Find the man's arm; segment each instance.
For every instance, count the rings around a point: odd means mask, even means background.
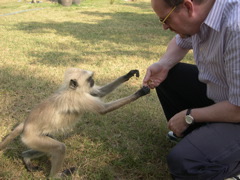
[[[148,67],[148,68],[143,81],[143,86],[148,86],[153,89],[154,88],[158,86],[163,81],[164,81],[167,76],[169,70],[179,62],[183,59],[184,56],[188,53],[189,49],[186,49],[182,48],[176,44],[176,38],[174,37],[170,42],[168,45],[166,52],[161,58],[158,62],[155,63]]]
[[[195,123],[212,122],[217,122],[236,123],[240,123],[240,106],[237,106],[232,104],[227,101],[223,101],[207,107],[197,108],[192,109],[191,114],[193,116]],[[183,132],[187,129],[189,125],[185,122],[185,117],[187,109],[178,113],[171,118],[168,123],[168,128],[174,132],[177,136],[181,137]]]
[[[236,123],[240,123],[240,107],[232,104],[227,101],[223,101],[215,104],[208,107],[193,109],[191,114],[193,115],[196,120],[196,122],[225,122]]]

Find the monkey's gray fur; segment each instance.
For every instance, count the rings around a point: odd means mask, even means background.
[[[94,85],[93,72],[79,69],[77,68],[70,68],[66,70],[64,80],[62,85],[57,92],[41,103],[32,110],[27,119],[16,127],[0,144],[0,150],[4,149],[12,140],[21,134],[22,142],[31,149],[22,153],[23,160],[28,170],[33,170],[34,168],[31,164],[31,159],[39,157],[43,155],[50,155],[51,164],[50,177],[60,177],[63,175],[60,171],[63,163],[66,148],[64,144],[50,137],[50,136],[74,126],[84,112],[94,112],[104,114],[119,108],[149,93],[150,89],[146,87],[143,87],[135,93],[131,95],[115,101],[107,103],[105,103],[99,98],[108,94],[120,85],[128,80],[134,75],[139,76],[139,70],[132,70],[128,73],[118,78],[112,82],[104,86],[100,87]]]

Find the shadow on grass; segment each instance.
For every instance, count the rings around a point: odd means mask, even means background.
[[[14,129],[19,123],[24,121],[28,115],[30,110],[31,109],[49,94],[53,91],[56,90],[57,84],[53,82],[49,82],[48,80],[42,78],[38,78],[30,76],[26,76],[25,72],[20,70],[16,67],[9,67],[5,65],[4,67],[1,67],[0,78],[1,83],[0,94],[1,98],[0,101],[2,105],[1,113],[0,117],[1,121],[1,125],[6,126],[14,126],[10,129]],[[12,162],[17,159],[20,162],[18,166],[24,166],[21,160],[21,152],[27,148],[21,143],[19,136],[9,144],[4,152],[5,159],[9,159]],[[47,159],[43,157],[43,161],[49,163]],[[1,177],[0,178],[7,179],[5,176]],[[4,175],[4,171],[2,168],[1,171]],[[15,162],[14,164],[16,165],[19,163]],[[12,172],[9,169],[8,172]],[[47,168],[47,163],[45,165]],[[31,173],[28,174],[31,176]],[[21,170],[24,168],[20,168]]]
[[[152,14],[139,14],[128,12],[107,13],[95,12],[89,12],[85,11],[79,13],[98,17],[105,16],[109,16],[110,18],[96,22],[83,23],[81,22],[56,22],[52,21],[44,22],[29,22],[19,23],[15,26],[17,30],[25,31],[28,33],[34,33],[47,34],[50,30],[63,37],[72,37],[76,39],[71,45],[61,42],[47,52],[38,51],[34,52],[30,51],[29,55],[34,57],[38,63],[55,66],[60,65],[68,65],[83,61],[83,59],[89,63],[94,63],[95,60],[90,57],[101,54],[103,54],[108,57],[125,56],[131,57],[132,56],[137,56],[147,58],[154,55],[157,56],[160,52],[153,52],[151,49],[152,45],[160,44],[164,44],[170,40],[169,32],[162,31],[160,26]],[[70,46],[75,52],[70,53],[65,51],[64,47],[66,48]],[[52,46],[45,42],[41,42],[41,45],[47,47]],[[97,48],[104,47],[104,48],[93,51],[91,47],[93,45]],[[103,63],[105,59],[97,60]],[[131,49],[131,47],[138,47]],[[57,49],[53,51],[52,49]]]
[[[147,2],[143,2],[139,3],[135,2],[132,2],[128,3],[130,2],[123,4],[126,6],[136,7],[142,10],[145,9],[143,10],[148,10],[149,12],[149,7],[151,7],[151,1]],[[152,9],[151,11],[153,11]]]
[[[73,153],[71,157],[80,159],[74,164],[80,168],[87,157],[91,162],[96,158],[103,156],[108,159],[112,154],[116,154],[116,158],[107,161],[107,165],[103,166],[89,167],[90,168],[98,168],[98,170],[94,170],[95,174],[87,170],[88,176],[98,179],[112,179],[116,178],[131,179],[130,177],[142,177],[139,179],[147,179],[151,177],[154,179],[165,179],[167,174],[165,156],[170,146],[165,139],[165,132],[161,126],[161,122],[156,122],[159,120],[152,119],[156,116],[149,113],[148,108],[144,108],[144,104],[150,104],[155,98],[148,94],[149,97],[144,97],[129,105],[130,109],[124,107],[108,114],[104,116],[100,116],[96,114],[86,113],[79,122],[75,130],[67,136],[60,137],[59,139],[67,144],[68,149],[66,154]],[[19,72],[11,73],[15,70],[6,68],[2,70],[9,79],[15,79],[19,83],[12,82],[12,84],[8,82],[8,86],[1,87],[6,91],[12,90],[17,97],[14,104],[6,104],[7,108],[7,112],[15,112],[10,116],[17,117],[27,116],[28,112],[22,110],[33,106],[42,100],[44,95],[39,95],[39,87],[49,95],[59,86],[55,83],[51,83],[46,80],[33,77],[26,77]],[[20,158],[21,152],[27,149],[20,142],[19,137],[10,145],[10,149],[4,152],[5,156],[11,159]],[[49,163],[46,158],[42,158],[36,162],[44,169],[44,173],[49,173]],[[88,143],[84,142],[86,139],[94,144],[101,144],[99,149],[93,145],[93,147],[89,147]],[[85,146],[85,153],[78,150],[81,146]],[[134,87],[128,91],[135,92]],[[9,80],[2,79],[4,84]],[[75,155],[73,150],[79,151]],[[74,143],[74,138],[76,138],[77,143]],[[16,87],[9,88],[11,85]]]
[[[131,109],[123,108],[103,116],[87,113],[77,125],[76,130],[66,137],[64,141],[68,146],[67,154],[73,153],[72,157],[77,159],[76,165],[80,167],[86,158],[94,161],[94,157],[115,154],[117,157],[107,161],[107,165],[99,166],[96,164],[89,173],[95,172],[99,177],[94,179],[167,179],[168,172],[167,172],[165,156],[170,147],[165,138],[166,129],[163,123],[154,118],[163,118],[162,114],[158,114],[160,110],[156,109],[157,115],[149,113],[148,108],[153,108],[154,97],[150,97],[141,99],[128,106]],[[35,52],[30,51],[29,55],[37,59],[31,63],[41,63],[45,65],[56,66],[73,65],[82,61],[90,64],[95,63],[94,59],[88,57],[97,55],[101,53],[113,58],[117,56],[137,56],[147,58],[154,54],[157,56],[159,52],[152,52],[150,42],[162,44],[168,42],[171,38],[167,32],[161,31],[161,27],[157,28],[158,25],[152,14],[140,14],[128,12],[111,13],[91,12],[83,11],[79,13],[99,17],[107,16],[110,18],[96,22],[85,23],[67,22],[58,22],[52,21],[44,22],[29,22],[16,24],[16,29],[24,31],[27,33],[39,33],[47,34],[49,29],[64,37],[69,36],[74,38],[79,42],[73,42],[72,49],[79,53],[71,53],[63,50],[65,46],[70,46],[63,42],[56,47],[51,48],[48,52],[35,51]],[[26,116],[29,113],[23,110],[33,106],[52,93],[60,85],[42,78],[30,77],[16,69],[12,67],[0,69],[4,74],[5,79],[0,78],[3,85],[1,89],[12,92],[15,97],[14,103],[6,103],[7,110],[14,118]],[[19,157],[20,153],[25,147],[20,145],[18,139],[16,144],[12,144],[12,149],[5,152],[6,156],[12,158]],[[104,44],[105,48],[94,51],[86,49],[93,44]],[[129,47],[138,45],[137,50],[128,49],[117,46],[112,46],[106,47],[111,44],[115,44]],[[93,142],[93,144],[101,144],[100,149],[94,146],[90,148],[85,141]],[[77,151],[82,143],[88,151]],[[128,5],[143,8],[145,5],[138,5],[133,3]],[[42,42],[41,45],[49,48],[50,44]],[[134,92],[136,88],[130,87],[129,92]],[[39,94],[39,87],[44,94]],[[105,63],[103,58],[99,63]],[[18,82],[11,82],[12,78]],[[60,45],[63,51],[58,50]],[[72,141],[75,137],[77,142]],[[93,177],[92,173],[87,176]],[[105,79],[105,81],[110,81],[110,79]],[[92,156],[93,152],[97,154]],[[96,167],[99,168],[96,173]]]

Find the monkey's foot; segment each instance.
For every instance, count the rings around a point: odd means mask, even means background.
[[[61,176],[63,177],[70,176],[78,169],[76,167],[72,167],[68,169],[65,169],[63,172],[62,170]]]
[[[44,170],[38,166],[34,166],[31,162],[27,161],[23,158],[23,162],[25,166],[26,169],[30,172],[39,171]]]

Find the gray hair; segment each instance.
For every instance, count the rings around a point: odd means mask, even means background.
[[[171,7],[177,6],[185,1],[183,0],[164,0],[167,5]],[[194,2],[197,2],[195,3],[200,4],[206,0],[194,0]]]
[[[164,0],[166,4],[167,4],[171,7],[177,6],[178,5],[182,3],[183,3],[184,0]]]

